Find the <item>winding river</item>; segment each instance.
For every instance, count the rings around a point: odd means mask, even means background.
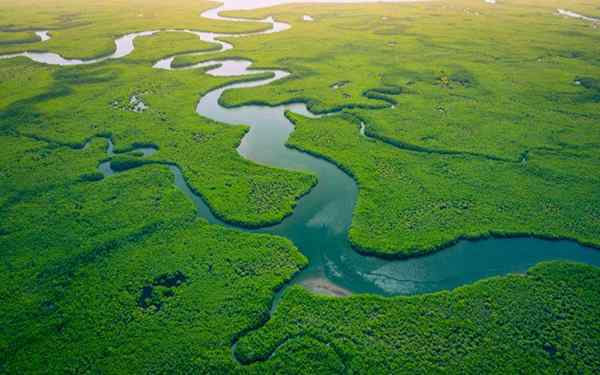
[[[347,238],[358,191],[355,181],[334,165],[326,161],[286,147],[286,142],[294,127],[284,114],[289,111],[312,117],[318,117],[309,112],[305,104],[299,103],[273,107],[252,105],[229,109],[219,105],[219,99],[226,90],[264,86],[287,77],[290,73],[283,70],[253,70],[251,61],[240,59],[206,61],[180,69],[211,68],[205,73],[217,76],[237,76],[267,72],[272,74],[271,78],[231,84],[208,92],[199,101],[196,110],[199,115],[226,124],[247,124],[251,130],[244,136],[238,149],[241,156],[258,163],[274,167],[305,171],[315,174],[319,182],[315,188],[300,200],[293,214],[276,226],[252,230],[236,228],[247,232],[262,232],[287,237],[309,258],[310,264],[290,282],[299,283],[317,292],[338,296],[354,293],[371,293],[383,295],[408,295],[450,289],[492,276],[524,271],[542,260],[568,260],[600,266],[600,251],[581,246],[572,241],[551,241],[533,238],[489,239],[474,241],[462,241],[446,250],[424,257],[395,261],[363,256],[352,249]],[[124,57],[133,51],[135,38],[152,35],[159,31],[148,31],[125,35],[115,41],[116,48],[113,54],[93,60],[70,60],[53,53],[22,53],[0,56],[2,58],[26,57],[41,63],[59,65],[73,65],[90,64]],[[168,31],[193,33],[203,41],[219,44],[220,50],[194,54],[218,53],[235,48],[229,43],[218,39],[224,37],[240,37],[285,31],[291,26],[269,17],[255,22],[270,24],[270,29],[261,32],[244,34],[224,34],[187,30],[163,30]],[[196,204],[199,215],[211,223],[232,227],[214,216],[202,199],[193,193],[177,166],[170,165],[177,187]],[[220,11],[236,9],[231,1],[201,14],[207,18],[239,22],[251,20],[219,16]],[[173,70],[174,56],[155,62],[154,68]],[[98,169],[106,176],[114,174],[109,161],[101,164]],[[156,151],[150,148],[138,149],[145,157]],[[293,1],[262,1],[269,5]],[[112,143],[109,139],[108,154],[114,156]],[[364,126],[356,130],[364,134]],[[275,298],[275,307],[281,292]]]

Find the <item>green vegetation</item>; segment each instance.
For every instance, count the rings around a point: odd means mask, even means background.
[[[271,320],[262,328],[242,338],[238,344],[236,354],[245,362],[258,361],[271,356],[290,356],[290,346],[310,345],[316,341],[336,354],[345,367],[345,373],[394,374],[467,373],[596,373],[600,367],[600,332],[595,328],[600,300],[596,287],[600,281],[600,271],[593,267],[564,263],[545,263],[530,269],[527,275],[515,275],[487,280],[449,292],[406,298],[376,298],[365,296],[357,296],[340,299],[316,296],[299,287],[289,289]],[[304,362],[311,364],[312,358],[307,355]],[[299,350],[293,355],[304,356]]]
[[[449,4],[380,4],[367,7],[355,5],[303,6],[299,5],[256,11],[254,15],[272,13],[294,25],[287,33],[235,40],[236,50],[227,53],[252,58],[259,66],[278,66],[291,70],[294,77],[268,87],[230,92],[224,97],[229,104],[246,102],[258,97],[269,104],[298,99],[306,100],[313,110],[320,112],[347,106],[371,106],[380,104],[363,95],[372,88],[392,86],[401,87],[404,93],[396,97],[396,108],[383,111],[355,110],[356,114],[365,120],[372,135],[395,142],[433,150],[471,153],[516,160],[527,150],[551,148],[565,153],[577,148],[577,154],[596,155],[593,151],[599,143],[597,100],[582,86],[575,84],[577,77],[596,77],[600,74],[598,55],[599,36],[596,28],[576,19],[559,17],[554,14],[561,3],[530,1],[491,5],[481,1],[462,1]],[[315,17],[315,22],[298,22],[298,16],[309,13]],[[332,88],[336,82],[347,82],[342,88]]]
[[[167,163],[179,166],[191,188],[203,197],[218,218],[252,228],[280,222],[317,182],[313,175],[261,166],[242,159],[235,150],[248,128],[214,123],[195,114],[196,101],[205,93],[237,79],[210,76],[201,71],[161,71],[151,65],[167,55],[216,49],[191,34],[163,32],[136,40],[136,51],[126,58],[85,66],[56,67],[37,64],[23,58],[0,61],[0,358],[0,373],[289,373],[464,373],[563,372],[596,373],[600,370],[600,335],[598,328],[600,270],[582,265],[551,263],[535,266],[525,275],[499,277],[448,292],[401,298],[382,298],[366,295],[337,299],[316,296],[297,286],[286,291],[272,319],[268,312],[276,292],[308,263],[288,239],[227,229],[199,219],[192,203],[175,187]],[[339,116],[313,119],[287,114],[298,125],[289,145],[333,161],[356,179],[361,189],[349,238],[359,250],[385,257],[421,256],[464,237],[526,235],[569,239],[600,247],[599,103],[600,49],[598,29],[585,22],[553,15],[560,1],[509,0],[493,5],[478,0],[407,4],[333,5],[292,5],[234,14],[258,18],[272,14],[294,26],[283,33],[231,39],[236,48],[226,54],[178,57],[178,66],[217,58],[242,57],[255,61],[255,66],[288,69],[293,75],[270,86],[227,92],[224,104],[306,102],[315,113],[341,109]],[[0,54],[24,51],[52,51],[69,58],[89,58],[113,53],[115,37],[136,31],[174,29],[238,32],[264,30],[266,24],[205,20],[198,14],[216,4],[206,1],[42,0],[0,0]],[[132,152],[112,157],[112,168],[123,172],[105,178],[96,168],[110,157],[106,150],[109,137],[120,154],[147,145],[158,150],[148,157]],[[600,16],[596,5],[578,0],[569,9],[591,16]],[[51,30],[52,39],[41,44],[31,30]],[[359,134],[360,121],[366,122],[366,137]],[[304,14],[312,15],[314,22],[301,21]],[[148,106],[136,111],[138,99]]]
[[[0,0],[0,31],[9,39],[11,32],[15,35],[14,39],[20,39],[19,35],[25,30],[51,30],[52,39],[42,44],[37,43],[0,45],[0,54],[25,51],[52,51],[68,58],[90,58],[108,55],[114,51],[114,39],[120,36],[137,31],[177,29],[206,30],[232,33],[265,30],[269,26],[261,23],[235,23],[209,20],[199,17],[203,11],[214,7],[215,3],[205,0],[180,0],[175,4],[166,5],[163,0],[141,0],[123,1],[119,0],[108,2],[101,0],[62,0],[58,1],[48,0]]]
[[[196,218],[192,204],[173,186],[171,173],[163,166],[147,166],[95,182],[79,180],[81,171],[93,171],[104,154],[104,142],[98,140],[82,151],[22,138],[1,137],[2,149],[11,150],[7,163],[3,162],[2,192],[13,192],[2,196],[0,238],[1,257],[0,288],[0,368],[7,373],[57,373],[80,372],[136,373],[205,370],[210,365],[225,371],[237,366],[231,359],[229,346],[235,335],[264,319],[273,291],[307,262],[288,240],[265,235],[250,235],[210,225]],[[150,300],[139,303],[149,285],[153,287]],[[18,186],[9,185],[18,180]]]
[[[17,44],[32,43],[39,42],[40,38],[33,32],[22,32],[8,33],[0,32],[0,45],[8,45]]]
[[[186,53],[211,51],[220,49],[219,45],[204,42],[200,40],[198,36],[190,33],[178,32],[162,32],[148,37],[144,37],[136,40],[135,44],[137,47],[132,54],[127,57],[127,61],[139,64],[151,65],[158,60],[156,50],[164,51],[165,46],[168,46],[167,54],[161,57],[168,57],[172,55]]]
[[[220,216],[249,225],[275,222],[290,213],[295,201],[316,182],[313,176],[257,166],[242,159],[234,149],[246,130],[242,127],[225,126],[198,118],[193,109],[201,93],[229,81],[194,72],[171,73],[151,69],[152,62],[169,54],[208,48],[193,35],[178,33],[162,33],[135,42],[140,49],[126,59],[90,66],[60,68],[36,64],[24,59],[0,61],[1,91],[12,94],[0,96],[0,141],[3,152],[0,156],[0,245],[1,251],[0,373],[128,372],[206,371],[212,367],[224,372],[239,367],[231,359],[230,344],[235,336],[264,320],[274,291],[307,263],[288,240],[264,235],[251,235],[212,226],[198,219],[191,203],[174,187],[171,174],[165,166],[150,165],[105,179],[95,169],[107,157],[105,137],[111,137],[120,152],[142,145],[155,145],[159,151],[147,160],[121,156],[115,158],[115,165],[126,169],[142,162],[178,163],[193,187],[205,196]],[[139,96],[149,108],[141,112],[132,111],[130,97]],[[186,281],[172,288],[160,280],[181,273]],[[153,287],[148,298],[141,299],[149,286]]]
[[[72,67],[43,67],[24,59],[1,61],[3,75],[8,79],[0,84],[1,88],[15,91],[15,101],[7,101],[5,109],[0,114],[0,129],[7,133],[15,133],[80,147],[90,138],[110,135],[119,151],[124,151],[141,144],[158,146],[159,151],[152,157],[152,161],[173,163],[179,165],[191,186],[204,197],[216,215],[228,221],[248,226],[260,226],[278,222],[291,213],[297,199],[308,191],[316,182],[314,176],[259,166],[242,159],[235,149],[246,130],[243,126],[224,126],[201,118],[193,111],[201,93],[226,82],[226,79],[210,77],[197,71],[175,72],[152,69],[152,50],[155,59],[190,48],[193,35],[178,33],[167,33],[138,40],[137,44],[142,52],[133,54],[122,61],[113,61],[96,65]],[[140,98],[149,108],[141,112],[135,112],[130,105],[132,96]],[[172,38],[181,38],[182,44],[169,43],[158,49],[159,43]],[[34,81],[31,88],[18,83]],[[30,89],[33,96],[27,99],[25,92]]]
[[[363,251],[383,256],[407,256],[418,255],[444,247],[458,239],[517,234],[554,238],[572,238],[591,245],[600,246],[600,218],[597,213],[600,208],[595,197],[599,195],[600,177],[596,172],[597,161],[583,158],[568,157],[549,151],[530,152],[526,163],[503,162],[475,156],[451,155],[421,151],[409,151],[359,135],[357,120],[348,115],[311,119],[287,113],[297,126],[289,141],[291,146],[332,160],[356,179],[360,187],[359,198],[350,232],[350,239],[355,246]]]
[[[597,212],[598,172],[600,136],[596,79],[600,74],[598,29],[588,22],[555,15],[559,2],[535,1],[503,2],[494,5],[468,0],[449,3],[346,5],[295,5],[249,12],[256,17],[272,14],[294,26],[284,33],[231,40],[237,48],[220,55],[252,58],[257,68],[277,66],[293,72],[291,77],[268,86],[226,92],[223,103],[232,106],[259,101],[270,104],[302,100],[316,113],[342,109],[366,123],[366,134],[397,147],[359,142],[357,126],[344,130],[335,120],[322,120],[322,125],[315,124],[303,136],[294,135],[294,146],[321,154],[355,173],[361,185],[361,198],[354,217],[351,238],[356,247],[380,255],[403,256],[432,251],[460,238],[492,235],[538,235],[551,238],[568,237],[597,247],[600,243]],[[579,1],[574,11],[591,14],[594,9]],[[211,56],[178,58],[188,63]],[[314,22],[301,22],[303,13],[312,15]],[[335,130],[326,128],[335,123]]]

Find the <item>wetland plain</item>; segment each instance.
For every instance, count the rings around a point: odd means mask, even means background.
[[[77,372],[126,373],[171,372],[198,373],[345,373],[514,372],[598,371],[600,334],[585,327],[598,325],[600,264],[599,143],[600,139],[597,7],[578,0],[569,11],[559,2],[414,1],[384,2],[228,1],[224,3],[181,1],[170,7],[158,1],[105,4],[91,0],[28,7],[26,2],[3,0],[0,21],[0,131],[1,155],[0,240],[2,267],[0,369],[8,373]]]

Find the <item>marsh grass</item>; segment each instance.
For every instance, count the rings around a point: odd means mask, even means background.
[[[219,124],[200,117],[193,111],[200,96],[235,79],[210,77],[201,71],[158,71],[150,65],[166,55],[216,48],[181,32],[136,39],[137,50],[126,58],[90,66],[54,67],[36,64],[22,58],[0,61],[0,355],[0,372],[13,373],[407,373],[594,372],[599,366],[598,308],[598,269],[561,263],[538,265],[525,275],[498,277],[450,292],[407,298],[354,297],[334,300],[313,295],[296,286],[286,292],[272,320],[268,315],[274,294],[308,262],[287,239],[224,229],[197,218],[195,208],[175,186],[167,164],[178,164],[191,188],[202,196],[220,219],[256,227],[281,221],[317,180],[311,175],[259,166],[242,159],[235,150],[248,128]],[[178,58],[176,66],[218,58],[244,57],[257,66],[290,70],[291,77],[266,87],[227,92],[222,104],[305,102],[313,112],[344,111],[336,116],[313,121],[288,114],[298,125],[289,145],[332,161],[356,179],[361,189],[349,238],[358,250],[389,257],[423,255],[464,237],[527,235],[572,239],[597,247],[600,236],[599,196],[598,31],[585,22],[554,16],[558,1],[527,0],[489,5],[479,0],[409,4],[335,5],[293,5],[235,14],[259,19],[269,14],[294,26],[284,33],[231,39],[236,51]],[[135,31],[175,28],[227,32],[264,30],[265,24],[206,21],[198,15],[213,2],[179,1],[176,5],[162,1],[24,1],[0,0],[0,54],[43,49],[74,59],[112,54],[116,37]],[[112,139],[118,154],[111,163],[122,172],[105,179],[96,169],[107,158],[107,137]],[[139,114],[112,103],[127,103],[136,94],[150,107]],[[598,17],[598,8],[588,2],[574,1],[572,11]],[[122,154],[142,145],[158,149],[149,158]],[[52,39],[42,44],[32,42],[33,30],[52,30]],[[359,134],[359,120],[365,121],[367,138]],[[314,17],[314,22],[300,22],[305,13]]]

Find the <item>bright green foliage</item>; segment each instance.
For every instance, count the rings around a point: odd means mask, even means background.
[[[318,341],[337,354],[347,373],[374,374],[488,373],[596,373],[600,367],[600,333],[597,328],[597,312],[600,307],[600,297],[597,287],[600,282],[600,271],[593,267],[564,263],[544,263],[533,268],[525,275],[515,275],[487,280],[449,292],[443,292],[430,295],[389,299],[358,296],[340,299],[316,296],[299,287],[289,289],[271,320],[262,328],[242,338],[238,344],[236,353],[242,359],[249,362],[267,358],[274,352],[274,359],[281,350],[288,356],[290,343]],[[314,360],[299,349],[295,354],[309,364]]]
[[[294,5],[251,12],[257,17],[270,13],[294,25],[284,33],[232,40],[237,48],[227,54],[252,58],[257,68],[278,66],[289,70],[293,76],[268,86],[227,92],[223,98],[226,105],[261,102],[271,104],[301,100],[316,112],[344,109],[366,125],[365,134],[395,146],[397,150],[382,143],[358,143],[358,126],[326,128],[337,120],[328,119],[293,137],[293,145],[322,155],[352,171],[362,187],[350,238],[359,249],[382,255],[403,256],[435,250],[460,238],[520,234],[571,238],[596,246],[600,243],[597,199],[600,131],[598,76],[600,45],[598,30],[592,23],[556,15],[556,9],[567,6],[553,1],[499,2],[495,5],[469,0],[447,3],[352,5]],[[579,1],[568,8],[592,16],[597,9]],[[303,13],[313,16],[314,22],[301,21]],[[189,63],[200,57],[181,58]]]
[[[527,274],[492,279],[453,291],[409,298],[358,296],[336,300],[313,295],[296,286],[285,293],[273,319],[266,323],[273,293],[307,263],[287,239],[228,230],[197,218],[192,204],[176,189],[166,164],[178,164],[191,187],[204,197],[218,217],[247,226],[272,225],[291,213],[297,199],[316,183],[314,176],[257,165],[242,159],[235,150],[247,128],[227,126],[201,118],[193,111],[201,95],[235,79],[210,77],[201,71],[162,71],[151,68],[158,59],[178,53],[215,49],[186,33],[161,33],[136,40],[137,50],[128,57],[88,66],[50,67],[22,59],[0,60],[0,351],[0,373],[287,373],[291,374],[459,372],[463,373],[568,372],[597,373],[600,368],[598,321],[600,271],[590,267],[557,263],[538,265]],[[473,0],[407,4],[335,5],[293,5],[237,14],[259,18],[272,14],[293,26],[284,33],[230,39],[236,49],[217,56],[254,59],[256,66],[288,69],[292,76],[269,86],[226,93],[225,105],[306,101],[314,112],[344,109],[344,116],[315,120],[290,115],[299,125],[289,144],[334,161],[357,179],[361,191],[350,234],[356,248],[383,256],[413,256],[437,249],[461,237],[524,234],[571,238],[597,247],[600,240],[599,174],[599,33],[590,23],[553,15],[562,2],[551,0],[498,1],[496,6]],[[267,24],[205,20],[198,16],[214,2],[146,0],[0,0],[0,53],[48,50],[70,58],[89,58],[113,53],[114,39],[129,32],[168,29],[245,32],[265,29]],[[130,155],[115,157],[114,167],[124,172],[102,179],[96,167],[107,158],[106,139],[111,137],[118,152],[152,144],[158,152],[144,159]],[[569,3],[569,10],[600,17],[597,5],[579,0]],[[176,59],[179,66],[217,57],[209,54]],[[52,39],[40,44],[31,30],[51,30]],[[148,107],[137,113],[130,102],[134,95]],[[241,338],[234,354],[246,364],[236,362],[230,346]],[[359,135],[360,119],[371,139]],[[314,22],[301,21],[304,14],[312,15]]]
[[[548,151],[530,152],[528,161],[521,163],[498,161],[482,157],[409,151],[360,135],[356,121],[347,116],[326,117],[322,119],[307,119],[298,115],[287,114],[296,124],[296,129],[289,141],[292,146],[334,161],[355,178],[360,186],[359,197],[349,238],[358,249],[383,256],[411,256],[442,248],[462,237],[478,238],[493,235],[533,235],[552,238],[572,238],[600,247],[600,207],[596,198],[600,192],[600,176],[596,173],[597,161],[563,155]]]
[[[87,150],[74,150],[54,144],[23,137],[5,136],[0,136],[0,147],[3,151],[0,155],[0,163],[2,170],[0,177],[0,189],[3,193],[0,197],[0,208],[23,199],[54,188],[78,182],[81,175],[95,172],[97,161],[105,156],[103,142],[95,141]],[[61,162],[69,159],[68,163]]]
[[[238,367],[231,359],[230,344],[235,336],[263,320],[274,290],[306,264],[306,260],[287,240],[266,235],[245,234],[208,224],[197,218],[192,204],[173,185],[171,173],[162,165],[147,166],[93,182],[79,179],[79,173],[94,170],[100,157],[104,156],[104,141],[95,141],[84,150],[52,146],[42,142],[3,137],[3,149],[11,142],[20,146],[9,154],[18,164],[7,169],[3,161],[2,191],[14,192],[1,205],[0,246],[2,250],[0,268],[0,368],[8,373],[64,373],[79,372],[134,373],[190,371],[218,364],[221,372]],[[150,300],[142,299],[144,288],[153,287]],[[23,182],[16,187],[10,184],[15,181]],[[214,358],[206,362],[198,358]]]
[[[241,126],[226,126],[203,119],[193,111],[200,93],[225,82],[224,78],[214,78],[197,71],[175,72],[158,70],[151,68],[152,50],[156,59],[188,47],[188,42],[181,47],[177,44],[166,44],[172,48],[160,52],[151,47],[162,40],[160,35],[140,40],[140,47],[148,47],[148,52],[128,56],[125,60],[91,66],[56,68],[41,68],[44,74],[30,67],[37,65],[25,60],[0,62],[6,69],[8,78],[12,71],[19,82],[46,79],[45,85],[37,81],[33,89],[39,92],[37,96],[12,102],[0,113],[0,127],[4,132],[19,133],[80,147],[89,139],[96,136],[111,136],[118,150],[125,151],[137,145],[155,145],[159,150],[151,160],[176,164],[181,167],[190,185],[204,197],[217,216],[229,221],[248,226],[257,226],[276,223],[292,212],[296,199],[307,192],[317,182],[312,175],[269,168],[251,163],[240,157],[235,149],[247,130]],[[149,107],[141,112],[135,112],[130,103],[133,95],[140,99]],[[14,80],[9,80],[0,84],[16,91],[18,99],[25,87],[18,88]],[[175,36],[188,40],[190,34],[165,34],[169,39]]]
[[[600,139],[597,90],[576,83],[579,77],[600,77],[600,34],[591,22],[556,16],[556,8],[568,7],[564,2],[544,1],[499,1],[494,6],[479,0],[463,0],[444,3],[355,5],[296,5],[256,11],[252,15],[274,14],[294,25],[285,33],[231,40],[237,45],[229,54],[253,59],[258,67],[281,67],[292,71],[292,77],[269,86],[229,92],[224,97],[229,105],[259,100],[271,104],[296,100],[306,101],[315,112],[351,107],[364,120],[371,135],[404,146],[449,153],[465,153],[516,161],[529,151],[553,149],[558,152],[596,157]],[[379,111],[369,109],[381,106],[381,102],[368,99],[370,89],[389,86],[402,88],[402,93],[394,98],[395,108]],[[578,0],[567,8],[593,15],[597,8]],[[315,22],[302,22],[302,14],[311,14]],[[184,57],[188,62],[199,57]]]

